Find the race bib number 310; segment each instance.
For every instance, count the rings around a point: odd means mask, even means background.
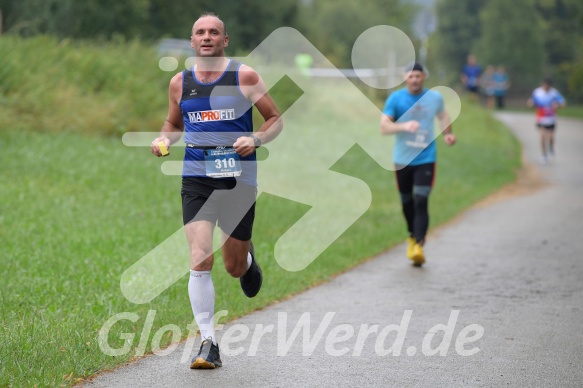
[[[225,147],[225,148],[210,149],[204,151],[205,159],[206,175],[213,178],[226,177],[236,177],[241,175],[242,170],[239,156],[234,149]]]

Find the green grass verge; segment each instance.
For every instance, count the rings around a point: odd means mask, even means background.
[[[563,108],[559,109],[558,114],[559,116],[575,118],[579,119],[583,119],[583,106],[579,105],[568,105]]]
[[[135,305],[127,301],[120,292],[119,279],[128,267],[181,227],[180,178],[160,174],[161,160],[154,158],[146,148],[126,148],[117,137],[95,137],[99,117],[109,118],[106,100],[115,96],[112,87],[75,94],[64,100],[42,100],[54,121],[47,119],[42,128],[34,125],[34,115],[23,109],[22,97],[37,109],[43,105],[16,87],[3,92],[2,119],[1,144],[0,231],[2,242],[0,297],[0,386],[67,385],[102,370],[120,365],[133,357],[149,310],[157,311],[146,350],[150,352],[152,336],[158,328],[168,324],[178,325],[184,335],[192,316],[186,288],[188,277],[184,277],[147,305]],[[257,297],[250,300],[244,297],[237,282],[227,274],[218,258],[213,274],[217,297],[216,310],[228,310],[230,320],[327,280],[402,241],[406,235],[392,172],[384,170],[360,147],[354,146],[331,169],[362,179],[371,187],[373,200],[369,210],[304,271],[288,272],[279,267],[272,253],[277,239],[307,211],[309,207],[272,195],[262,194],[258,200],[254,237],[256,251],[265,275],[264,287]],[[502,185],[513,180],[520,160],[519,145],[509,132],[487,112],[473,104],[464,104],[462,113],[453,126],[460,139],[454,148],[446,148],[439,139],[439,159],[436,186],[430,202],[433,227],[443,223]],[[105,355],[97,345],[98,332],[108,318],[120,312],[136,313],[139,318],[136,322],[125,320],[116,324],[110,332],[110,346],[123,347],[122,333],[136,333],[129,341],[132,351],[117,357]],[[85,93],[84,105],[95,101],[94,110],[86,124],[82,115],[71,118],[65,103]],[[137,108],[125,106],[131,113],[116,116],[122,121],[107,126],[106,134],[129,129]],[[143,125],[143,129],[156,130],[165,114],[165,99],[151,114],[152,124]],[[116,113],[132,100],[126,95],[121,108],[114,102],[110,106]],[[162,83],[145,94],[159,95]],[[170,338],[164,335],[161,346],[169,345]],[[71,61],[69,75],[78,70]],[[180,154],[175,152],[170,157],[180,159]]]
[[[560,117],[566,117],[579,119],[583,119],[583,106],[579,105],[568,105],[557,110],[557,115]],[[535,116],[535,112],[533,108],[523,107],[509,107],[506,111],[531,113],[533,118],[533,123]]]
[[[125,320],[115,326],[111,334],[111,346],[121,347],[120,333],[137,333],[132,346],[136,345],[148,310],[157,310],[152,333],[165,324],[176,324],[186,333],[186,326],[192,319],[186,288],[186,276],[149,304],[137,306],[130,303],[120,294],[119,279],[126,268],[180,227],[179,178],[159,174],[159,162],[144,149],[129,149],[116,139],[102,139],[75,134],[50,135],[41,133],[8,131],[0,135],[3,146],[0,194],[0,232],[3,242],[3,259],[0,264],[0,300],[1,306],[0,385],[59,385],[126,362],[134,352],[118,357],[105,356],[97,345],[97,331],[111,315],[126,311],[138,314],[140,319],[134,323]],[[257,298],[249,300],[244,297],[237,282],[229,277],[219,261],[214,272],[218,310],[228,310],[230,320],[323,281],[402,241],[405,233],[392,172],[387,172],[358,147],[354,147],[332,169],[364,179],[371,187],[374,199],[370,209],[305,271],[293,273],[281,269],[274,260],[273,248],[278,237],[307,211],[307,207],[275,196],[263,195],[259,198],[255,234],[256,249],[265,273],[264,288]],[[502,185],[513,180],[519,161],[519,147],[507,131],[486,112],[467,104],[456,124],[459,142],[455,147],[446,149],[441,144],[436,187],[431,200],[432,227],[439,225]]]

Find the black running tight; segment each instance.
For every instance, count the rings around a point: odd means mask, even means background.
[[[429,225],[428,200],[433,184],[435,172],[435,163],[430,163],[413,166],[397,166],[396,176],[399,191],[401,198],[403,213],[406,219],[409,235],[422,244],[423,244]]]

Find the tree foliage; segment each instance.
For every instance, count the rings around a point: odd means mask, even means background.
[[[439,0],[436,5],[436,10],[438,17],[438,26],[433,43],[435,54],[431,55],[436,58],[440,66],[450,70],[450,73],[458,73],[465,62],[468,54],[472,53],[476,41],[479,37],[481,32],[480,26],[479,13],[483,6],[488,0],[474,0],[468,1],[446,0]]]
[[[210,11],[221,16],[233,36],[232,47],[243,50],[253,48],[277,27],[284,25],[295,26],[299,4],[297,0],[278,0],[267,5],[259,0],[224,0],[220,2],[207,0],[174,0],[170,2],[163,0],[21,0],[0,0],[0,7],[4,16],[5,32],[28,36],[43,34],[55,35],[59,38],[108,39],[118,36],[128,39],[138,38],[151,40],[163,37],[171,37],[189,39],[192,25],[202,12]]]
[[[137,36],[148,14],[149,0],[138,0],[124,1],[110,0],[88,1],[62,0],[0,0],[0,6],[4,11],[5,31],[27,36],[42,34],[50,34],[62,38],[70,37],[79,38],[96,38],[103,37],[110,38],[115,34],[130,37]]]
[[[571,62],[566,62],[561,65],[560,69],[566,76],[566,83],[567,87],[566,92],[577,101],[582,102],[583,100],[583,38],[577,38],[578,48],[576,59]]]
[[[542,23],[542,19],[535,7],[534,0],[514,0],[510,2],[506,0],[489,0],[480,13],[481,34],[477,42],[477,51],[482,64],[502,64],[512,76],[512,82],[515,87],[527,91],[540,81],[546,61]]]
[[[544,72],[554,77],[556,85],[576,100],[583,101],[583,39],[583,3],[579,0],[537,0],[536,6],[542,18],[543,33],[545,37],[545,49],[547,56],[547,65]]]
[[[542,25],[544,30],[545,40],[545,47],[549,64],[554,65],[558,65],[576,59],[579,46],[578,40],[583,34],[583,3],[579,0],[537,0],[536,7],[543,20]]]
[[[432,39],[431,56],[440,68],[448,71],[450,80],[456,79],[468,53],[474,53],[482,65],[493,64],[505,64],[512,78],[513,92],[530,89],[545,75],[554,76],[557,87],[566,91],[574,78],[573,72],[578,73],[578,64],[581,60],[581,36],[583,36],[583,3],[579,0],[471,0],[464,1],[454,0],[437,0],[436,10],[439,22],[437,33]]]
[[[298,24],[297,15],[299,6],[297,0],[281,0],[273,2],[266,6],[264,2],[258,0],[220,1],[200,0],[196,2],[183,0],[168,2],[164,0],[150,0],[149,27],[146,37],[153,38],[164,36],[189,39],[192,26],[194,22],[202,12],[212,12],[220,16],[227,26],[231,38],[230,46],[233,51],[253,49],[269,35],[272,31],[281,26],[290,26],[294,27]]]
[[[415,8],[411,5],[406,5],[400,0],[369,0],[365,2],[358,2],[351,0],[322,0],[313,2],[303,9],[303,19],[305,23],[305,34],[316,47],[321,51],[328,54],[328,58],[338,66],[349,66],[351,62],[351,55],[352,47],[357,38],[367,29],[379,25],[391,25],[401,29],[410,36],[410,28],[414,15]]]
[[[153,40],[165,37],[189,39],[192,25],[202,12],[209,11],[219,15],[226,23],[230,37],[230,52],[248,51],[254,48],[278,27],[287,26],[299,29],[305,36],[339,64],[350,65],[350,50],[357,37],[365,30],[373,25],[390,24],[407,31],[413,16],[413,6],[405,5],[405,0],[370,0],[361,3],[350,0],[280,0],[267,3],[261,0],[223,0],[219,1],[203,0],[123,0],[0,0],[0,8],[4,13],[5,32],[28,36],[43,34],[53,35],[59,38],[110,39],[117,37]]]

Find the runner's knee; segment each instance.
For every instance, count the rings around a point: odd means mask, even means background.
[[[427,198],[432,190],[431,186],[427,186],[423,185],[424,186],[419,185],[415,185],[413,188],[413,194],[416,200],[418,196],[419,197],[423,197]]]
[[[202,271],[206,271],[211,270],[213,266],[214,258],[212,252],[208,252],[201,248],[191,248],[190,260],[190,264],[191,270]]]
[[[406,193],[400,192],[400,194],[401,202],[405,204],[411,202],[413,199],[413,193],[411,192]]]
[[[415,205],[416,210],[426,211],[428,207],[428,198],[431,191],[431,186],[414,186],[414,190],[413,194]]]

